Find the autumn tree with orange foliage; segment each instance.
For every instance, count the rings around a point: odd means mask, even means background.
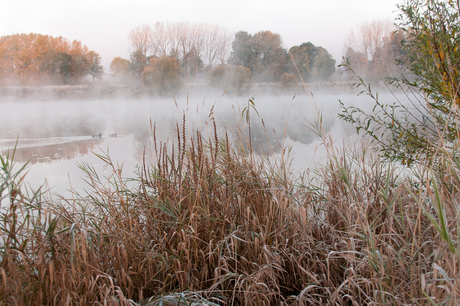
[[[77,83],[90,74],[94,79],[100,79],[104,73],[99,54],[93,51],[89,50],[87,46],[76,40],[73,41],[60,37],[55,38],[51,36],[32,33],[30,34],[18,34],[0,37],[0,85],[29,85],[52,84],[62,84]]]

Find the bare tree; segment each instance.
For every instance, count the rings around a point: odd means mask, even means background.
[[[132,30],[130,32],[128,36],[132,53],[137,53],[135,54],[140,55],[135,58],[140,62],[136,64],[140,67],[138,72],[140,77],[142,77],[147,64],[147,58],[148,54],[152,49],[153,43],[153,30],[151,26],[144,24],[145,25],[138,26]]]
[[[174,25],[176,38],[177,39],[180,52],[179,54],[183,56],[184,55],[189,51],[189,46],[190,42],[189,37],[189,26],[188,22],[179,22],[181,23],[177,23]]]
[[[204,52],[205,44],[206,26],[203,24],[192,24],[189,31],[191,38],[190,51],[188,52],[193,52],[193,56],[191,59],[191,63],[189,60],[189,65],[194,68],[193,76],[195,77],[199,69],[200,61],[201,61],[203,52]]]
[[[169,50],[170,54],[170,56],[177,58],[181,57],[180,56],[180,35],[179,35],[181,28],[181,24],[179,23],[176,23],[172,24],[168,24],[167,29],[168,36],[170,48]]]
[[[232,42],[234,35],[235,34],[231,32],[226,29],[222,29],[220,32],[219,37],[216,57],[217,59],[220,63],[222,65],[226,64],[227,61],[232,49]]]
[[[168,30],[168,25],[162,22],[156,22],[153,28],[152,43],[151,48],[153,55],[160,57],[168,55],[171,42],[170,32]]]
[[[389,42],[395,30],[394,26],[390,20],[375,20],[368,22],[364,22],[358,25],[356,32],[352,30],[348,37],[344,47],[345,55],[355,54],[355,56],[359,56],[360,58],[361,67],[356,67],[360,72],[369,75],[382,70],[379,66],[391,64],[392,63],[388,63],[389,57],[391,58],[389,47]]]
[[[227,29],[216,25],[207,25],[203,34],[204,36],[204,51],[205,55],[209,67],[213,67],[216,60],[219,60],[221,64],[225,64],[227,58],[231,50],[231,43],[233,36]]]
[[[188,81],[190,78],[190,60],[189,56],[193,46],[193,39],[189,22],[182,22],[175,24],[175,30],[176,38],[178,41],[180,51],[180,55],[182,58],[182,63],[184,67],[184,76]]]
[[[219,31],[220,27],[216,25],[208,25],[204,34],[204,52],[209,66],[212,67],[215,59],[219,41]]]

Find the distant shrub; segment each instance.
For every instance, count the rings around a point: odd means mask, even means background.
[[[134,81],[134,76],[131,70],[130,69],[131,63],[129,60],[121,58],[122,57],[115,57],[112,61],[110,65],[110,69],[112,73],[109,75],[117,79],[122,83],[125,84],[133,83]]]
[[[228,86],[227,84],[228,72],[228,67],[230,66],[224,65],[219,65],[209,70],[208,74],[207,75],[207,79],[208,85],[209,85],[216,88],[220,88]]]
[[[160,95],[166,95],[176,93],[181,89],[183,84],[181,76],[181,70],[179,62],[175,57],[165,56],[160,58],[150,58],[147,68],[144,71],[144,84],[153,90]]]
[[[284,89],[291,89],[295,88],[298,84],[298,81],[296,77],[293,73],[285,73],[281,76],[280,81],[281,87]]]
[[[252,74],[249,68],[246,68],[242,66],[236,66],[220,65],[210,70],[207,76],[208,84],[213,87],[224,90],[230,88],[234,88],[237,93],[242,93],[246,91],[251,87],[252,83]]]

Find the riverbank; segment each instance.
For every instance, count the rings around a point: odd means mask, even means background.
[[[71,197],[51,197],[45,191],[26,192],[21,185],[23,173],[13,166],[13,160],[7,157],[2,160],[0,192],[6,205],[1,213],[0,286],[0,304],[17,305],[87,304],[134,305],[333,305],[428,305],[432,300],[439,304],[456,305],[459,301],[459,251],[454,247],[459,226],[457,204],[460,198],[459,166],[448,153],[439,152],[441,170],[420,166],[412,177],[404,177],[395,164],[383,162],[364,146],[337,152],[328,138],[323,139],[328,159],[312,171],[294,176],[285,153],[276,160],[233,147],[226,137],[218,138],[216,130],[206,139],[198,132],[189,134],[185,130],[177,133],[177,144],[173,150],[159,144],[155,147],[158,163],[139,168],[139,176],[131,180],[122,178],[120,169],[105,155],[98,156],[108,169],[104,179],[88,164],[81,164],[82,174],[90,185],[83,193],[73,192]],[[246,138],[242,135],[237,141],[244,143]]]

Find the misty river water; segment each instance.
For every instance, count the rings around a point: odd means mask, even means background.
[[[92,152],[99,153],[107,152],[113,161],[123,166],[123,177],[134,177],[137,165],[142,165],[144,154],[148,163],[154,163],[153,140],[150,122],[155,122],[157,139],[163,141],[176,139],[176,122],[182,127],[182,119],[185,113],[187,130],[199,129],[205,136],[209,136],[211,123],[210,116],[214,117],[220,136],[227,130],[230,135],[234,135],[237,123],[241,121],[241,112],[247,104],[248,97],[222,96],[217,94],[213,96],[196,95],[182,98],[76,101],[26,101],[0,102],[0,148],[4,153],[14,147],[18,137],[15,160],[19,165],[29,161],[29,172],[26,178],[27,185],[33,188],[37,188],[45,183],[55,192],[64,193],[69,189],[71,183],[73,188],[79,189],[84,188],[86,183],[82,179],[83,172],[78,168],[78,163],[88,163],[103,175],[109,171],[104,168],[104,163]],[[310,167],[313,162],[320,162],[325,152],[319,137],[307,127],[317,117],[311,99],[307,94],[294,97],[291,95],[263,95],[254,97],[258,114],[251,108],[251,131],[254,149],[258,154],[273,155],[280,154],[283,143],[291,147],[294,170],[301,170]],[[315,95],[313,100],[321,114],[324,129],[339,146],[348,139],[356,139],[355,129],[338,119],[339,99],[347,105],[371,106],[373,101],[365,96],[358,96],[354,93],[324,94]]]

